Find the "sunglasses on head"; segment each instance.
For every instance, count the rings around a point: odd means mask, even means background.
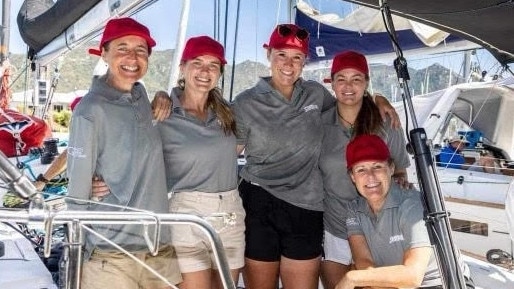
[[[309,36],[309,32],[303,28],[299,28],[293,29],[297,31],[293,31],[292,27],[296,28],[294,26],[284,25],[278,25],[277,28],[278,34],[283,37],[286,37],[290,35],[294,32],[295,32],[295,36],[297,39],[302,41],[307,39]]]

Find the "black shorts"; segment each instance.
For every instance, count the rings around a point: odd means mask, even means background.
[[[239,190],[243,201],[243,205],[246,211],[245,223],[246,227],[246,242],[245,257],[251,259],[259,261],[279,261],[282,256],[296,260],[309,260],[320,256],[322,251],[323,227],[323,212],[305,209],[292,205],[287,202],[277,198],[259,186],[255,185],[243,180],[239,186]]]

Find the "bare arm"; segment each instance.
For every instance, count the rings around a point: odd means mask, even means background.
[[[362,269],[364,270],[354,270],[347,273],[335,288],[338,289],[346,289],[369,286],[374,287],[387,287],[400,288],[419,287],[423,280],[425,272],[427,267],[433,250],[431,247],[420,247],[418,248],[412,248],[405,251],[403,260],[403,264],[399,265]]]
[[[54,178],[66,170],[67,158],[67,150],[64,150],[51,164],[43,174],[43,178],[47,180],[50,180]],[[45,182],[41,181],[37,181],[33,183],[35,184],[34,185],[39,191],[43,189],[45,185]]]
[[[356,269],[360,270],[369,268],[373,268],[375,265],[365,237],[364,235],[353,235],[348,238],[353,260],[355,264]]]
[[[400,121],[399,116],[394,108],[387,99],[383,96],[379,94],[375,94],[374,97],[374,101],[377,106],[379,110],[383,120],[385,121],[387,116],[389,116],[391,120],[391,127],[395,128],[399,128],[401,126],[401,122]]]
[[[153,115],[154,119],[158,121],[162,121],[169,117],[171,114],[172,103],[171,99],[168,94],[164,91],[157,91],[151,104],[152,106]]]

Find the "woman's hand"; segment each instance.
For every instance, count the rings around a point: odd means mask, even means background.
[[[400,118],[395,109],[387,99],[387,98],[379,94],[375,94],[374,97],[374,101],[378,108],[383,120],[385,121],[388,115],[391,120],[391,126],[394,128],[400,128],[401,126]]]
[[[171,99],[168,94],[164,91],[157,91],[151,104],[152,106],[153,115],[154,119],[158,121],[162,121],[166,119],[171,115],[172,107],[172,103]]]
[[[35,187],[37,191],[42,191],[44,188],[46,184],[43,182],[39,181],[35,181],[34,183],[33,181],[33,184]]]
[[[406,169],[396,169],[392,177],[393,181],[401,187],[401,188],[406,189],[413,189],[414,187],[414,185],[408,181],[408,177]]]
[[[94,177],[92,181],[92,195],[91,200],[96,201],[102,201],[109,193],[110,195],[110,190],[106,183],[98,177]]]

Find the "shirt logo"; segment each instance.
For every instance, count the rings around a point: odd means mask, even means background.
[[[319,109],[318,105],[314,104],[313,104],[303,107],[304,112],[309,112],[307,111],[315,110]]]
[[[404,240],[403,234],[401,234],[399,235],[391,236],[390,239],[389,244],[396,243],[394,242],[399,242]]]
[[[347,218],[346,221],[346,226],[357,226],[358,224],[358,223],[357,219],[352,217],[353,218]]]
[[[68,147],[67,150],[68,155],[73,157],[74,158],[85,158],[86,156],[83,151],[83,148],[73,147]]]

